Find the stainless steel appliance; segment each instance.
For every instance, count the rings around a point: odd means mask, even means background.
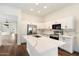
[[[63,35],[63,31],[61,30],[56,30],[55,29],[54,34],[50,34],[50,38],[54,39],[59,40],[59,35]]]
[[[50,34],[50,38],[57,40],[59,40],[59,35],[57,34]]]
[[[37,26],[36,25],[28,24],[27,25],[27,33],[28,35],[33,34],[37,34]]]
[[[63,32],[61,28],[61,24],[53,24],[52,27],[53,31],[54,29],[54,34],[50,34],[50,38],[57,40],[59,40],[59,35],[61,34],[62,36]]]
[[[61,27],[61,24],[53,24],[52,27],[52,29],[59,29],[60,31]]]

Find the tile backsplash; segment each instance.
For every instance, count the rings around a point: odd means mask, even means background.
[[[53,34],[53,31],[50,29],[39,29],[38,28],[37,33],[42,34]]]
[[[71,30],[63,30],[63,35],[74,35],[75,33],[75,31]]]
[[[50,29],[38,29],[37,32],[39,34],[54,34],[54,30]],[[74,35],[75,32],[71,30],[63,30],[63,35]]]

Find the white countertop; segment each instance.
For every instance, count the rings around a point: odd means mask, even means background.
[[[25,36],[27,35],[23,36],[27,41],[27,43],[31,43],[29,44],[33,46],[31,47],[33,47],[40,53],[47,51],[54,48],[58,48],[60,46],[66,44],[64,42],[57,40],[46,37],[42,36],[39,38],[33,37],[35,36],[31,35]]]

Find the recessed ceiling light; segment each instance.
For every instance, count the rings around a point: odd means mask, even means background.
[[[36,12],[40,13],[40,9],[39,11]]]
[[[39,5],[39,3],[35,3],[35,5]]]
[[[34,11],[35,10],[31,8],[30,11]]]
[[[48,6],[44,6],[45,10],[47,7]]]

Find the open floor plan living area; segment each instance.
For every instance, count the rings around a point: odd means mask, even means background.
[[[0,3],[0,56],[79,56],[79,3]]]

